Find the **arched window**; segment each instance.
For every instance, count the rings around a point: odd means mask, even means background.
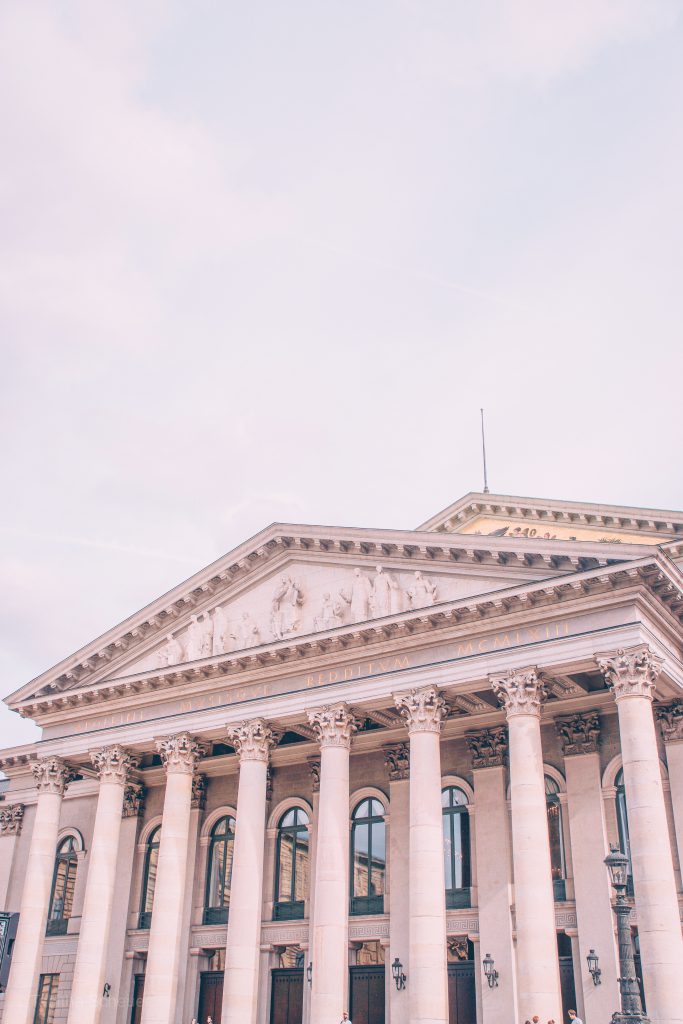
[[[302,808],[295,807],[285,813],[280,820],[278,828],[276,859],[276,882],[274,918],[279,920],[303,918],[308,884],[309,856],[309,817]]]
[[[235,837],[235,819],[231,816],[226,816],[219,819],[213,827],[210,838],[204,916],[204,923],[227,923],[230,899],[230,889]]]
[[[73,907],[73,899],[78,863],[78,858],[76,842],[73,836],[68,836],[59,844],[56,855],[50,903],[48,917],[47,934],[54,935],[66,934]]]
[[[466,793],[458,787],[447,787],[442,792],[442,815],[444,846],[444,859],[446,894],[446,904],[448,909],[468,907],[471,905],[471,860],[468,803]]]
[[[627,895],[633,895],[633,885],[629,829],[623,768],[617,774],[615,779],[616,795],[616,811],[620,850],[628,857]]]
[[[145,854],[142,892],[138,927],[141,929],[150,929],[157,874],[161,828],[160,824],[151,833],[148,839]]]
[[[358,915],[383,913],[384,901],[386,862],[384,809],[380,801],[374,798],[368,798],[359,803],[352,815],[351,848],[352,871],[351,878],[351,914]]]
[[[559,796],[560,788],[556,780],[549,775],[545,775],[546,806],[550,849],[551,871],[555,900],[562,901],[566,899],[566,866],[565,861],[561,806]]]

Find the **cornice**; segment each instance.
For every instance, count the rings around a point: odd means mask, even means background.
[[[134,700],[154,700],[160,691],[171,689],[179,696],[215,685],[222,685],[274,673],[291,672],[293,666],[305,664],[307,670],[325,655],[366,653],[399,638],[407,646],[423,643],[431,635],[449,634],[456,638],[459,630],[503,625],[517,616],[566,610],[609,595],[641,597],[648,594],[661,610],[670,630],[676,633],[680,645],[680,626],[683,615],[683,577],[668,560],[666,565],[655,556],[626,564],[616,564],[574,574],[516,586],[360,624],[339,626],[332,630],[271,643],[242,652],[220,655],[183,665],[145,671],[104,681],[89,688],[59,693],[13,705],[20,714],[46,724],[69,713],[90,713],[94,706],[118,707]]]
[[[683,540],[683,513],[669,510],[536,498],[476,492],[470,492],[417,527],[417,531],[450,532],[460,529],[473,519],[481,515],[511,517],[553,525],[593,527],[624,531],[637,531],[649,536],[660,536],[663,543],[680,536]]]
[[[592,542],[502,538],[458,535],[437,535],[427,532],[301,526],[274,524],[100,637],[9,696],[4,702],[16,709],[39,690],[57,694],[97,683],[110,673],[118,660],[141,657],[173,625],[173,630],[218,601],[235,595],[243,584],[276,567],[286,557],[347,557],[355,562],[400,559],[403,565],[457,567],[466,571],[517,569],[549,576],[582,572],[651,555],[651,550],[636,544],[603,544]]]

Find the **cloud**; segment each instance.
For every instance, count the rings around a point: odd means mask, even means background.
[[[416,50],[418,64],[424,74],[439,77],[457,86],[479,86],[502,82],[528,82],[543,85],[580,70],[604,50],[651,37],[672,27],[682,10],[679,0],[575,0],[565,3],[548,0],[483,0],[479,3],[415,4],[409,5],[422,26],[418,28]]]

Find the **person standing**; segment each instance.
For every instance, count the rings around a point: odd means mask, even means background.
[[[583,1021],[577,1016],[577,1012],[573,1009],[569,1009],[568,1013],[570,1024],[583,1024]]]

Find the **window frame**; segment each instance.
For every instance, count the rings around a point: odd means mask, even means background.
[[[619,847],[622,853],[626,855],[628,859],[626,895],[630,896],[634,895],[632,863],[630,841],[630,831],[628,817],[628,810],[623,765],[617,773],[614,780],[615,792],[615,809]]]
[[[380,798],[371,794],[359,800],[351,815],[350,854],[350,916],[361,916],[384,913],[384,898],[386,887],[387,860],[386,853],[386,810]],[[355,842],[356,831],[359,826],[368,826],[368,875],[367,882],[368,894],[363,896],[356,895],[355,890],[356,875],[355,868]],[[384,882],[382,894],[371,894],[373,873],[372,864],[373,840],[373,830],[380,825],[384,834],[384,864],[382,872]],[[359,812],[366,803],[371,813],[375,803],[381,808],[381,813],[370,814],[364,817],[359,817]]]
[[[68,930],[68,924],[73,912],[73,899],[77,879],[79,854],[76,837],[72,834],[68,834],[59,841],[56,849],[46,929],[46,935],[65,935]],[[66,864],[61,894],[62,906],[58,915],[54,915],[54,904],[57,893],[57,883],[61,864]],[[65,914],[66,895],[71,877],[73,869],[73,890],[71,900],[71,906]]]
[[[148,892],[150,863],[153,852],[157,853],[157,871],[161,837],[161,824],[158,824],[150,833],[147,839],[145,852],[142,881],[138,926],[139,930],[150,930],[157,879],[155,875],[154,889],[151,902],[152,906],[149,911],[145,910]]]
[[[469,800],[468,795],[462,787],[454,784],[441,787],[442,813],[442,836],[444,835],[443,820],[446,816],[449,820],[450,859],[451,878],[455,879],[456,875],[454,829],[456,819],[461,822],[460,827],[460,849],[465,850],[464,833],[466,833],[466,841],[467,857],[463,859],[463,866],[462,873],[464,885],[459,887],[455,886],[445,887],[446,909],[456,909],[467,908],[471,907],[472,863],[471,836],[469,813]],[[464,799],[464,803],[454,804],[450,795],[454,792],[460,793]],[[449,804],[444,807],[443,798],[445,793],[449,793]],[[446,847],[444,843],[444,876],[445,874]]]
[[[298,835],[303,833],[307,834],[306,852],[308,864],[306,869],[307,877],[310,867],[310,819],[307,811],[297,805],[287,809],[281,816],[277,829],[276,846],[273,920],[286,920],[303,919],[305,915],[305,900],[296,900],[297,861]],[[293,836],[293,857],[289,899],[283,899],[280,890],[281,880],[280,876],[282,840],[285,835]],[[294,815],[294,823],[290,825],[283,825],[284,821],[290,814]],[[304,817],[306,821],[299,821],[300,816]]]
[[[567,868],[562,802],[560,798],[561,787],[557,780],[545,770],[544,775],[544,785],[546,804],[546,813],[551,861],[551,875],[553,887],[554,900],[561,902],[566,900],[566,890]],[[551,825],[550,814],[551,807],[557,809],[557,824],[560,859],[560,865],[553,865],[552,860],[553,845],[551,841],[550,830]],[[559,868],[559,877],[553,874]]]
[[[236,826],[236,818],[229,812],[222,815],[213,825],[210,832],[207,856],[203,919],[203,924],[220,924],[227,923],[229,916],[229,909]],[[221,892],[224,900],[226,891],[228,895],[228,900],[220,905],[211,905],[209,901],[211,897],[211,883],[215,853],[217,845],[225,845],[224,865],[220,885]],[[224,833],[218,834],[218,829],[225,821],[226,825]],[[228,860],[228,846],[232,844],[232,855]]]
[[[47,973],[40,974],[33,1019],[33,1024],[53,1024],[57,1001],[60,977],[59,973]],[[47,1001],[45,1007],[45,1012],[41,1014],[41,998],[43,994],[46,982],[48,982],[48,990]]]

